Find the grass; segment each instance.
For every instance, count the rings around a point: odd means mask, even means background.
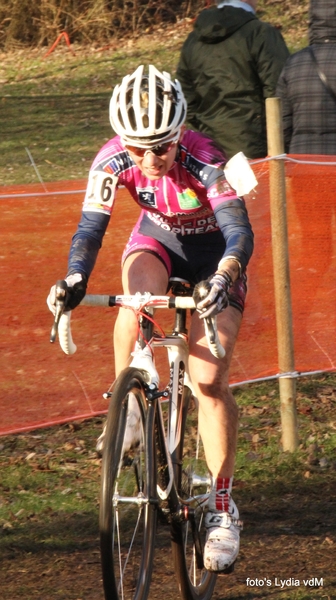
[[[281,427],[279,410],[280,402],[278,387],[277,383],[254,384],[240,389],[235,393],[241,411],[240,424],[240,437],[237,463],[236,476],[250,482],[256,477],[260,480],[268,480],[271,471],[275,478],[284,476],[291,472],[307,478],[316,472],[321,474],[336,469],[335,455],[336,443],[336,424],[334,419],[336,412],[335,376],[327,374],[318,378],[304,378],[297,383],[297,410],[299,445],[298,451],[291,453],[283,453],[281,447]]]
[[[94,449],[96,437],[101,433],[102,418],[17,435],[7,436],[0,439],[1,458],[0,465],[2,475],[0,487],[0,524],[6,528],[6,523],[22,523],[33,514],[47,515],[59,510],[66,513],[89,511],[97,505],[100,461]],[[281,426],[279,412],[279,396],[277,383],[252,384],[234,391],[240,410],[240,427],[235,479],[250,484],[257,481],[258,485],[267,483],[270,478],[281,483],[284,478],[323,478],[336,470],[336,375],[326,374],[324,376],[307,378],[298,381],[297,401],[299,448],[295,453],[284,453],[281,448]],[[277,493],[277,488],[273,486],[273,493]]]
[[[36,515],[46,518],[58,511],[64,513],[89,512],[97,505],[99,489],[100,461],[94,449],[93,438],[102,422],[100,418],[86,422],[84,427],[72,424],[50,429],[45,429],[26,434],[2,437],[0,441],[2,473],[0,488],[0,523],[4,529],[11,529],[10,523],[22,524]]]
[[[113,135],[108,116],[109,101],[113,87],[127,73],[133,70],[141,63],[147,63],[151,60],[150,53],[154,51],[154,40],[144,42],[132,45],[127,49],[107,49],[101,52],[91,49],[75,48],[75,56],[64,48],[59,48],[46,59],[40,49],[24,52],[3,55],[0,76],[2,87],[0,126],[0,185],[7,185],[38,182],[37,176],[28,154],[29,150],[44,183],[61,179],[85,178],[96,151]],[[173,34],[155,47],[155,66],[173,72],[178,60],[178,51],[181,41],[177,45]]]

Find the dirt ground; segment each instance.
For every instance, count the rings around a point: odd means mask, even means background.
[[[282,478],[278,476],[270,489],[269,484],[247,485],[242,481],[236,480],[234,493],[244,524],[240,554],[233,575],[219,576],[213,599],[220,600],[225,598],[250,600],[262,598],[283,599],[323,598],[331,600],[336,597],[336,484],[335,471],[331,469],[323,477],[311,467],[309,476],[302,477],[286,472]],[[18,527],[11,529],[3,526],[0,530],[2,552],[0,558],[0,600],[103,600],[98,533],[98,503],[89,511],[78,511],[68,514],[57,511],[40,515],[32,513]],[[150,598],[172,600],[179,597],[172,565],[168,527],[160,523],[158,527],[157,549]],[[99,461],[95,461],[95,467],[85,474],[80,472],[78,486],[85,485],[85,478],[97,481],[97,491],[100,468]],[[71,427],[61,426],[62,445],[71,444],[73,435]],[[56,427],[45,434],[44,443],[54,443],[54,437],[60,433]],[[101,432],[101,419],[97,418],[93,425],[93,436]],[[81,437],[85,436],[85,429],[90,426],[92,436],[92,422],[82,423]],[[9,438],[1,438],[5,445]]]
[[[335,531],[335,502],[323,501],[320,495],[321,490],[316,490],[316,498],[312,493],[308,496],[303,488],[301,493],[285,503],[276,502],[272,505],[265,505],[257,494],[251,503],[240,503],[241,513],[245,518],[245,531],[242,536],[241,554],[233,575],[219,577],[213,600],[225,598],[245,599],[262,598],[336,598],[336,586],[335,567],[336,551],[332,535]],[[26,548],[20,551],[9,547],[1,562],[1,596],[3,600],[17,600],[22,599],[49,600],[103,600],[96,520],[92,516],[90,520],[74,514],[67,524],[74,534],[74,548],[66,548],[62,551],[45,551],[39,540],[39,534],[44,538],[46,533],[42,526],[35,533],[35,539],[31,543],[27,540]],[[156,564],[149,598],[164,598],[171,600],[177,597],[178,591],[172,567],[169,545],[169,532],[159,526],[159,547],[156,553]],[[248,578],[264,581],[265,587],[247,585]],[[305,587],[302,580],[313,580],[314,584],[323,582],[323,587]],[[299,588],[288,584],[288,580],[301,582]],[[286,580],[287,584],[280,596],[281,580]],[[56,518],[47,528],[57,528],[58,524]],[[307,596],[291,595],[297,591],[302,593],[306,588]],[[271,587],[266,587],[265,579],[271,582]],[[307,504],[311,505],[310,516],[307,512]],[[334,498],[336,490],[334,482],[333,487]]]

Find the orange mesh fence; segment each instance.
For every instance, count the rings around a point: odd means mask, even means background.
[[[0,187],[1,217],[1,338],[0,402],[1,414],[0,435],[92,416],[106,412],[108,403],[102,396],[113,381],[113,358],[112,335],[116,309],[100,309],[80,307],[74,312],[72,327],[78,350],[73,357],[64,356],[58,345],[49,344],[52,317],[46,305],[46,297],[52,284],[65,274],[70,240],[77,226],[86,182],[82,180],[44,184],[48,193],[39,185]],[[335,216],[336,174],[335,165],[329,166],[286,162],[287,207],[296,370],[304,373],[334,370],[336,361],[334,293],[336,287]],[[246,309],[231,368],[231,385],[278,375],[268,180],[268,162],[252,165],[259,183],[246,200],[255,235],[255,251],[248,270],[249,288]],[[122,188],[118,193],[116,205],[88,290],[92,293],[121,293],[120,260],[123,248],[140,209]],[[171,313],[161,310],[157,318],[168,330],[171,324]],[[300,156],[296,159],[311,161],[336,161],[336,157]],[[164,354],[159,354],[159,370],[165,383]]]
[[[335,300],[336,272],[335,231],[336,157],[299,155],[288,157],[285,170],[286,174],[287,215],[290,263],[290,280],[293,316],[295,368],[298,373],[335,370],[336,366],[336,345],[333,333],[335,326]],[[273,274],[269,209],[268,166],[266,162],[253,166],[259,183],[255,192],[246,199],[255,234],[255,250],[249,269],[249,289],[248,302],[236,354],[243,365],[247,366],[246,372],[255,378],[278,372],[277,357],[273,283]]]

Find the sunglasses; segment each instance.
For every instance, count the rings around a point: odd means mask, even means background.
[[[145,157],[146,152],[150,152],[159,157],[160,157],[168,153],[177,143],[177,141],[170,141],[163,144],[150,147],[151,148],[142,148],[126,144],[124,145],[125,149],[133,153],[138,157]]]

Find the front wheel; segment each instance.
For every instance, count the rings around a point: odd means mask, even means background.
[[[101,559],[105,600],[146,600],[148,595],[152,571],[157,513],[155,500],[156,496],[156,470],[154,448],[154,423],[153,406],[147,406],[145,391],[145,384],[141,371],[134,368],[127,368],[119,376],[112,395],[107,421],[103,453],[99,520]],[[129,449],[129,424],[133,425],[136,419],[137,444]]]
[[[183,399],[183,413],[180,443],[176,451],[175,464],[175,479],[180,498],[186,502],[184,510],[186,518],[173,521],[171,531],[173,560],[181,595],[184,600],[210,600],[213,593],[217,575],[206,570],[203,563],[203,553],[205,541],[205,534],[204,519],[210,485],[210,479],[207,468],[202,443],[199,435],[197,410],[189,388],[185,387]]]

